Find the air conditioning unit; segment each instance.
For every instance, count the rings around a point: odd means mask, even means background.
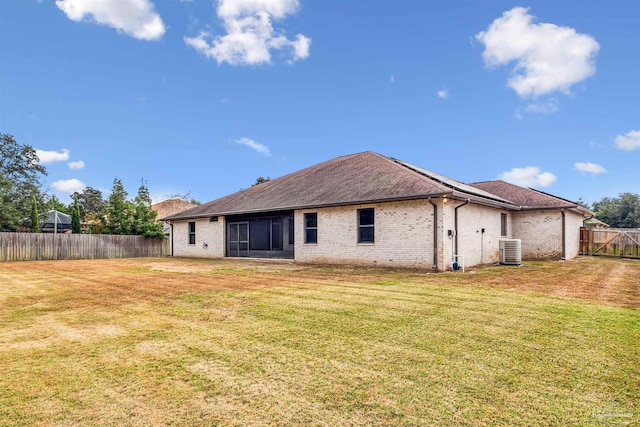
[[[521,239],[499,239],[499,246],[500,264],[507,265],[521,265]]]

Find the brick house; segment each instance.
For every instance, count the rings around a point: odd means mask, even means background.
[[[485,182],[468,185],[399,160],[371,152],[364,152],[333,159],[164,218],[171,225],[172,255],[182,257],[220,258],[225,257],[256,257],[290,259],[301,262],[420,268],[440,271],[449,269],[457,256],[463,257],[466,265],[496,263],[499,259],[499,240],[506,238],[522,239],[522,258],[568,259],[578,255],[579,228],[591,212],[572,202],[541,192],[498,181]]]

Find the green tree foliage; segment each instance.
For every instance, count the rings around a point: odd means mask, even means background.
[[[71,219],[71,225],[72,233],[77,233],[77,234],[81,233],[81,224],[79,207],[77,199],[74,199],[74,200]]]
[[[45,204],[44,206],[46,211],[55,210],[62,213],[68,214],[73,210],[70,208],[63,204],[54,194],[50,196],[45,198]]]
[[[16,231],[22,219],[30,216],[32,205],[32,200],[35,196],[37,202],[42,201],[42,196],[40,178],[46,174],[46,169],[40,164],[36,152],[31,146],[19,144],[11,134],[0,134],[0,231]]]
[[[261,176],[257,178],[255,183],[251,185],[253,186],[252,187],[266,182],[270,181],[270,177],[267,177],[265,178]]]
[[[30,231],[35,233],[40,231],[39,219],[38,215],[37,202],[35,196],[32,196],[32,203],[30,219]]]
[[[120,179],[115,178],[111,193],[107,201],[104,218],[104,224],[103,233],[108,234],[116,234],[120,235],[133,234],[133,215],[135,210],[133,204],[126,199],[127,194]]]
[[[117,234],[124,235],[128,234],[139,235],[143,235],[149,237],[165,237],[162,228],[162,224],[156,222],[157,213],[151,209],[151,198],[145,182],[143,181],[139,189],[136,197],[133,201],[127,200],[127,194],[121,181],[116,178],[110,195],[107,201],[103,218],[103,225],[102,232],[106,234]]]
[[[152,201],[145,181],[143,180],[138,190],[137,196],[134,200],[134,233],[148,237],[164,237],[163,228],[161,223],[156,222],[157,212],[152,209],[151,208]]]
[[[593,203],[593,210],[597,219],[606,223],[615,228],[640,228],[640,197],[638,194],[626,192],[619,195],[619,197],[613,198],[606,197],[598,201]]]
[[[87,221],[87,215],[92,214],[95,216],[100,216],[104,211],[106,204],[101,191],[88,186],[81,192],[75,192],[70,196],[74,199],[78,201],[80,216],[81,219]]]
[[[581,198],[583,197],[579,197],[577,201],[576,200],[576,204],[585,208],[591,210],[591,207],[588,202],[585,201]]]

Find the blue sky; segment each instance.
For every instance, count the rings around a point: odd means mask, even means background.
[[[250,186],[258,176],[275,178],[334,157],[369,150],[404,160],[467,183],[501,178],[574,200],[580,197],[589,202],[624,192],[640,193],[640,2],[634,0],[513,2],[509,1],[420,1],[199,0],[5,0],[0,2],[0,130],[37,149],[49,172],[45,186],[66,202],[70,193],[87,185],[108,192],[117,176],[132,196],[144,178],[156,202],[171,193],[188,193],[205,202]]]

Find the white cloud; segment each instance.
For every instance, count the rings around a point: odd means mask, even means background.
[[[53,151],[49,151],[36,149],[36,154],[39,160],[39,163],[44,164],[62,161],[65,161],[69,159],[69,150],[66,149],[62,149],[61,152]]]
[[[534,23],[535,17],[528,13],[529,8],[515,7],[493,21],[486,31],[476,34],[476,39],[485,45],[483,57],[485,63],[489,68],[516,62],[512,75],[508,81],[508,85],[517,92],[520,97],[538,96],[558,91],[568,93],[571,86],[595,74],[595,56],[599,49],[599,45],[591,35],[577,33],[573,28],[563,27],[548,23]]]
[[[588,162],[577,162],[575,163],[574,164],[574,168],[579,171],[588,173],[597,174],[605,173],[607,172],[605,168],[600,165]]]
[[[75,169],[75,170],[79,169],[83,169],[85,167],[85,163],[81,160],[77,161],[69,162],[67,164],[70,169]]]
[[[442,99],[444,99],[448,98],[449,94],[448,90],[446,89],[442,89],[437,92],[437,96]]]
[[[79,22],[85,20],[114,28],[139,40],[159,40],[165,32],[165,26],[159,14],[155,12],[153,3],[148,0],[56,0],[56,6],[66,14],[69,19]]]
[[[558,110],[559,108],[558,102],[556,100],[552,100],[545,103],[532,103],[527,105],[524,110],[525,112],[543,114],[547,115],[552,114]]]
[[[70,194],[74,192],[81,192],[87,186],[83,182],[75,178],[67,180],[59,180],[52,183],[53,188],[61,192],[65,192]]]
[[[522,168],[514,168],[510,171],[500,174],[499,179],[515,184],[527,187],[547,187],[554,183],[558,179],[555,175],[549,172],[542,172],[538,167],[530,166]]]
[[[267,156],[271,156],[269,148],[263,144],[246,137],[243,137],[233,141],[235,143],[247,146],[254,150]]]
[[[624,135],[616,135],[615,142],[617,147],[622,150],[628,151],[632,151],[640,148],[640,130],[633,130]]]
[[[216,59],[219,64],[226,62],[232,65],[257,65],[271,62],[271,51],[284,51],[288,53],[287,63],[291,63],[308,57],[311,39],[301,34],[297,34],[294,39],[289,39],[284,35],[273,28],[272,21],[276,21],[296,13],[299,7],[299,0],[218,0],[217,15],[222,21],[226,34],[215,36],[205,31],[200,32],[196,37],[184,37],[184,43],[208,57]]]

